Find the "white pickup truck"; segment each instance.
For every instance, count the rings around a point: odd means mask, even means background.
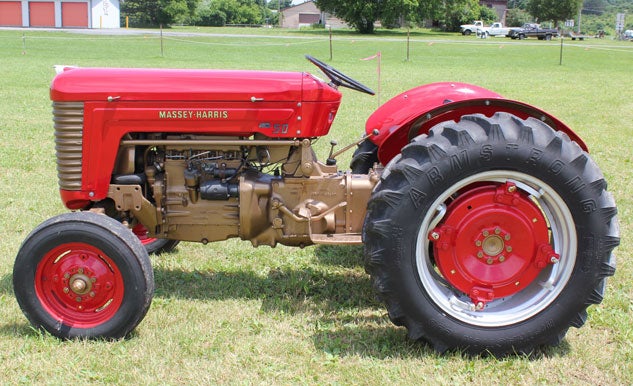
[[[467,35],[475,34],[479,37],[485,38],[489,36],[504,36],[508,35],[510,28],[505,28],[501,22],[496,22],[487,28],[482,21],[474,21],[474,23],[472,24],[461,25],[460,27],[462,35]]]
[[[489,27],[484,27],[484,32],[488,34],[490,36],[501,36],[505,37],[509,34],[510,28],[504,27],[502,23],[500,22],[495,22]]]
[[[466,35],[466,36],[470,35],[479,31],[485,30],[487,27],[485,27],[483,21],[475,21],[473,22],[475,23],[471,24],[460,25],[460,27],[462,35]]]

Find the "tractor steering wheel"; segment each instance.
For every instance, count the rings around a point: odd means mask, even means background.
[[[342,73],[329,65],[309,55],[305,55],[306,59],[312,63],[320,69],[330,80],[333,85],[337,87],[340,86],[348,88],[365,93],[372,95],[376,95],[374,91],[368,87]]]

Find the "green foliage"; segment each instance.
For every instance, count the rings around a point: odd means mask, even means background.
[[[220,27],[226,25],[227,17],[226,13],[216,8],[209,7],[198,10],[197,15],[195,22],[196,25],[205,26],[216,26]]]
[[[527,6],[527,10],[534,18],[537,22],[553,21],[555,25],[562,21],[576,17],[582,6],[582,0],[559,0],[555,1],[547,0],[529,0]]]
[[[469,24],[476,20],[482,20],[482,16],[484,17],[483,21],[487,23],[497,21],[497,17],[496,13],[492,16],[485,11],[482,12],[482,8],[479,4],[479,0],[458,0],[460,1],[444,2],[443,19],[439,19],[444,27],[446,31],[459,31],[459,26],[463,24]]]
[[[197,5],[198,0],[127,0],[121,3],[121,17],[129,16],[130,26],[137,27],[155,27],[161,25],[166,26],[187,20],[193,13]]]
[[[474,20],[484,20],[489,23],[497,20],[498,16],[494,10],[480,6],[478,0],[461,0],[447,1],[433,0],[429,1],[415,0],[373,0],[369,1],[361,0],[316,0],[316,4],[321,10],[331,13],[344,20],[351,26],[361,33],[374,33],[374,23],[380,21],[385,28],[393,28],[407,25],[413,22],[421,23],[426,20],[432,20],[448,31],[458,31],[461,24],[470,23]]]
[[[586,0],[583,9],[582,22],[581,26],[582,30],[591,33],[595,33],[601,30],[605,31],[609,35],[615,35],[615,22],[617,13],[626,13],[624,29],[633,29],[633,17],[630,15],[633,14],[633,1],[627,0],[604,0],[604,8],[590,0]]]
[[[508,5],[507,3],[508,9],[512,9],[516,8],[525,10],[527,7],[527,3],[530,1],[528,0],[508,0]]]
[[[604,31],[609,35],[615,34],[615,19],[617,13],[633,14],[633,1],[629,0],[585,0],[582,4],[582,16],[580,22],[581,31],[590,34],[595,34],[599,31]],[[539,6],[544,9],[550,9],[559,8],[564,5],[574,4],[574,1],[568,0],[561,2],[555,2],[544,0],[509,0],[508,5],[509,9],[506,18],[506,24],[509,26],[519,26],[527,22],[531,22],[537,20],[544,21],[548,20],[559,21],[570,19],[576,20],[576,27],[573,29],[578,29],[578,8],[574,10],[565,17],[561,18],[560,14],[555,17],[551,15],[533,16],[528,10],[528,6],[533,7]],[[633,29],[633,21],[629,16],[629,20],[625,25],[625,29]]]
[[[524,24],[532,21],[532,16],[528,12],[523,9],[517,8],[509,9],[506,15],[506,26],[511,27],[518,27]]]
[[[374,33],[374,23],[380,19],[385,8],[385,3],[381,0],[316,0],[317,7],[323,11],[333,14],[345,21],[359,32],[365,34]]]
[[[282,10],[291,6],[292,4],[292,0],[270,0],[267,4],[267,8],[271,9],[272,10]]]
[[[204,26],[223,26],[227,24],[240,25],[255,25],[264,24],[267,20],[270,21],[273,12],[267,7],[264,0],[206,0],[199,4],[195,17],[192,20],[194,24]]]
[[[585,14],[592,14],[599,15],[603,14],[608,4],[606,0],[585,0],[583,4],[582,11]]]

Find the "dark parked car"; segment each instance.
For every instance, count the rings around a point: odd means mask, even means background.
[[[541,28],[539,24],[533,23],[525,23],[522,27],[518,28],[511,28],[507,36],[513,39],[524,39],[528,37],[535,37],[541,40],[551,40],[553,36],[558,36],[558,30],[550,28]]]

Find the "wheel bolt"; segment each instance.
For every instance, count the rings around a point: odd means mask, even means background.
[[[69,293],[69,291],[70,291],[68,287],[64,287],[63,290],[64,293]]]
[[[434,240],[438,240],[440,238],[440,234],[437,232],[432,232],[431,234],[431,238]]]
[[[479,251],[477,254],[478,259],[479,258],[483,258],[483,252]]]
[[[489,264],[489,265],[493,264],[494,260],[492,258],[488,258],[487,260],[487,264]]]
[[[510,193],[514,193],[516,190],[517,189],[516,186],[512,185],[510,185],[509,187],[508,185],[507,191]]]
[[[501,262],[505,261],[505,256],[501,255],[499,258],[499,262]]]

